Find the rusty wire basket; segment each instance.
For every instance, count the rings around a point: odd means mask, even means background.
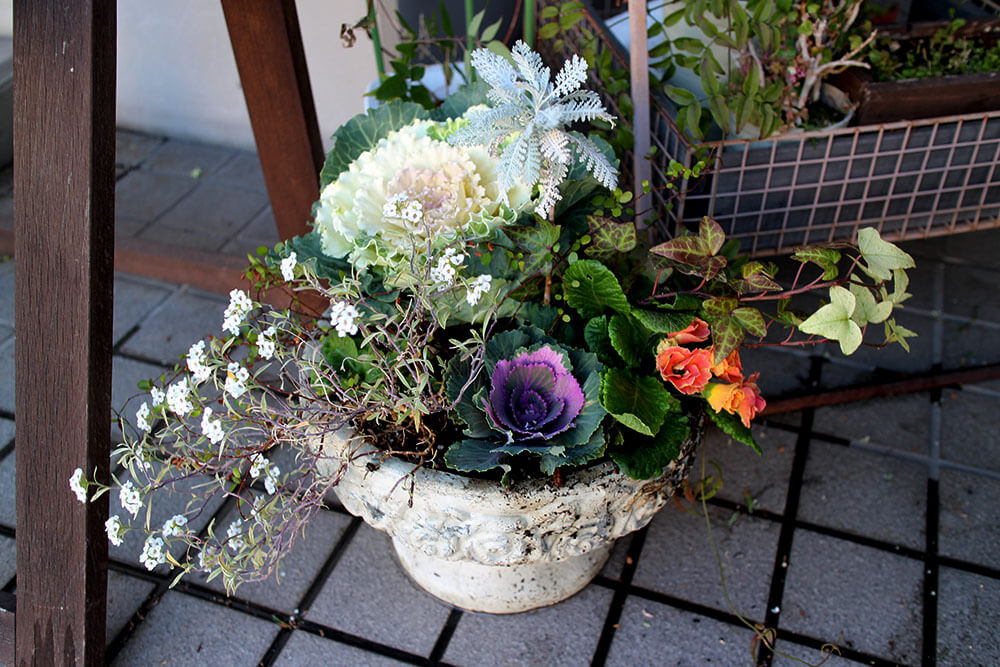
[[[755,141],[736,140],[693,143],[675,125],[676,106],[659,91],[651,90],[651,145],[657,149],[652,161],[652,205],[656,210],[660,232],[669,237],[709,214],[751,254],[777,254],[802,244],[853,238],[860,227],[876,226],[887,240],[922,238],[1000,226],[1000,111],[788,134]],[[584,19],[564,32],[562,53],[553,53],[550,42],[538,44],[546,57],[557,61],[588,47],[607,47],[618,67],[628,69],[628,53],[589,5]],[[670,158],[691,167],[700,155],[708,158],[712,173],[697,183],[681,184],[682,195],[675,197],[663,188]],[[631,182],[631,154],[622,157],[623,182]],[[615,99],[604,94],[608,107],[621,118]],[[560,4],[559,0],[539,0],[540,7]],[[592,70],[592,83],[601,92],[601,82]]]

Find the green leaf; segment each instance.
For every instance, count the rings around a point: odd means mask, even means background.
[[[737,308],[739,303],[737,299],[729,297],[721,297],[706,300],[703,305],[706,316],[710,320],[718,319],[726,316],[733,312],[733,310]]]
[[[501,463],[507,453],[493,451],[495,444],[487,440],[473,439],[465,439],[450,446],[444,456],[445,462],[450,468],[465,472],[482,472],[497,468],[509,470],[510,466]]]
[[[744,425],[738,416],[724,411],[716,412],[708,408],[707,412],[712,421],[725,433],[734,439],[748,446],[759,455],[762,455],[762,450],[753,437],[751,430]]]
[[[583,465],[603,455],[606,448],[606,443],[603,429],[596,429],[588,441],[580,445],[566,447],[561,456],[548,453],[541,455],[540,468],[544,475],[552,475],[557,467]]]
[[[710,326],[713,344],[713,364],[719,364],[734,351],[738,349],[745,338],[745,332],[734,317],[726,316],[712,322]]]
[[[817,265],[824,270],[823,280],[835,280],[839,274],[837,265],[841,258],[841,253],[835,249],[819,246],[809,246],[800,248],[793,253],[792,258],[803,263],[811,262]]]
[[[578,311],[583,318],[589,319],[600,314],[607,308],[626,314],[630,311],[629,303],[616,277],[607,267],[595,260],[580,260],[568,267],[563,274],[563,286],[566,303]]]
[[[906,292],[909,284],[909,278],[906,271],[897,269],[893,271],[894,285],[893,292],[888,295],[888,300],[897,305],[902,303],[913,295]]]
[[[611,416],[629,428],[649,436],[654,435],[659,429],[667,412],[679,409],[679,401],[669,393],[659,378],[648,376],[637,376],[628,370],[610,367],[603,370],[601,374],[600,403]]]
[[[605,314],[588,320],[584,328],[583,336],[589,350],[598,356],[599,360],[606,365],[613,365],[617,364],[618,359],[608,331],[608,318]]]
[[[334,145],[328,153],[320,175],[320,191],[333,181],[360,155],[374,146],[391,132],[406,126],[415,120],[428,118],[428,112],[419,105],[411,102],[393,101],[379,106],[365,114],[356,115],[333,134]]]
[[[916,337],[918,334],[896,323],[894,319],[888,319],[885,323],[885,329],[886,343],[897,342],[903,347],[906,352],[910,352],[910,348],[906,339],[912,337]]]
[[[852,284],[848,287],[856,300],[855,309],[851,319],[862,328],[869,323],[882,323],[892,314],[893,305],[891,301],[877,302],[870,289],[864,286]]]
[[[681,106],[697,103],[697,99],[693,93],[685,89],[675,86],[669,85],[664,87],[664,91],[669,98],[677,104]]]
[[[694,312],[656,311],[633,309],[631,315],[647,329],[653,333],[662,334],[667,334],[683,330],[694,321]]]
[[[755,292],[782,290],[781,286],[773,278],[761,262],[753,261],[744,265],[741,270],[743,280],[739,284],[739,291],[744,292],[748,291]]]
[[[856,297],[848,290],[839,286],[832,286],[830,290],[830,303],[822,307],[798,326],[799,330],[805,333],[818,335],[839,342],[842,352],[846,355],[852,354],[860,345],[862,341],[862,333],[857,324],[851,319],[856,305]]]
[[[732,310],[732,316],[744,330],[758,337],[763,338],[767,333],[766,321],[760,311],[755,308],[745,306]]]
[[[282,259],[288,256],[291,252],[295,252],[299,263],[309,265],[319,278],[339,282],[343,273],[350,273],[352,269],[349,263],[341,259],[335,259],[323,252],[320,234],[314,230],[306,234],[294,237],[276,246],[264,259],[265,264],[272,268],[279,266]]]
[[[649,333],[642,325],[621,314],[614,314],[610,320],[608,327],[609,338],[614,348],[629,367],[640,366],[650,353],[647,347]]]
[[[859,230],[858,235],[858,247],[866,264],[862,268],[871,276],[879,280],[887,280],[892,278],[892,270],[912,268],[916,266],[911,256],[893,244],[883,240],[876,229],[870,227]]]
[[[494,39],[498,32],[504,18],[501,18],[496,21],[485,28],[479,37],[480,40],[484,42],[488,42]]]
[[[485,9],[483,9],[473,15],[472,18],[468,20],[466,32],[470,36],[474,38],[478,35],[479,28],[485,14]]]
[[[587,222],[592,240],[591,244],[585,251],[587,255],[600,260],[609,260],[616,254],[627,253],[636,247],[637,241],[635,226],[632,222],[618,223],[611,219],[596,216],[588,215]]]
[[[470,107],[487,103],[486,93],[489,87],[481,78],[476,81],[459,86],[453,93],[448,96],[438,108],[431,113],[431,117],[435,120],[440,121],[461,117]]]
[[[560,31],[560,27],[558,23],[552,22],[541,26],[538,31],[537,37],[544,40],[553,39]]]
[[[537,226],[518,226],[504,227],[503,231],[524,254],[524,274],[531,275],[549,271],[553,256],[553,248],[559,240],[561,229],[560,225],[554,225],[543,218],[537,218]]]
[[[665,417],[664,422],[654,438],[631,434],[618,445],[609,449],[608,454],[623,473],[634,479],[649,479],[662,474],[664,468],[678,457],[682,445],[690,435],[690,426],[688,416],[682,412],[670,412]]]

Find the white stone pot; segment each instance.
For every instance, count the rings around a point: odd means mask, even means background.
[[[314,437],[314,445],[331,457],[320,460],[320,472],[342,475],[334,491],[349,512],[390,535],[400,563],[414,581],[439,599],[467,610],[496,613],[516,613],[556,603],[580,591],[597,575],[609,556],[616,539],[645,526],[670,497],[687,474],[703,434],[702,419],[682,448],[680,456],[657,478],[637,482],[616,471],[608,461],[567,475],[561,488],[553,485],[550,480],[527,480],[506,491],[498,483],[420,467],[393,457],[384,459],[345,430]]]

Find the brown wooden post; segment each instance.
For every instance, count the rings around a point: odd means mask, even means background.
[[[109,457],[114,206],[116,0],[14,0],[14,208],[16,272],[17,570],[16,655],[17,665],[103,664],[106,620],[107,542],[102,526],[107,516],[107,497],[82,506],[70,491],[67,481],[77,466],[107,481]]]
[[[631,92],[633,104],[633,132],[634,136],[633,157],[634,192],[636,200],[635,207],[637,214],[636,222],[642,227],[646,225],[651,214],[643,212],[650,207],[651,199],[650,195],[642,195],[642,183],[651,181],[651,165],[647,157],[650,147],[650,104],[648,64],[647,13],[646,0],[629,0],[630,58]]]
[[[306,232],[312,204],[318,199],[318,176],[324,157],[294,0],[222,0],[222,5],[253,129],[259,156],[279,236],[284,239]]]

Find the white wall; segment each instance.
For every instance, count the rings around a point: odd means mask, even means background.
[[[253,137],[219,0],[118,0],[117,119],[118,126],[152,133],[252,149]],[[337,127],[362,109],[361,95],[376,74],[371,42],[360,30],[354,48],[344,48],[339,37],[341,23],[355,23],[365,12],[366,0],[297,0],[296,4],[321,132],[326,146]],[[0,36],[12,34],[12,0],[0,0]],[[392,10],[396,2],[384,2]]]

